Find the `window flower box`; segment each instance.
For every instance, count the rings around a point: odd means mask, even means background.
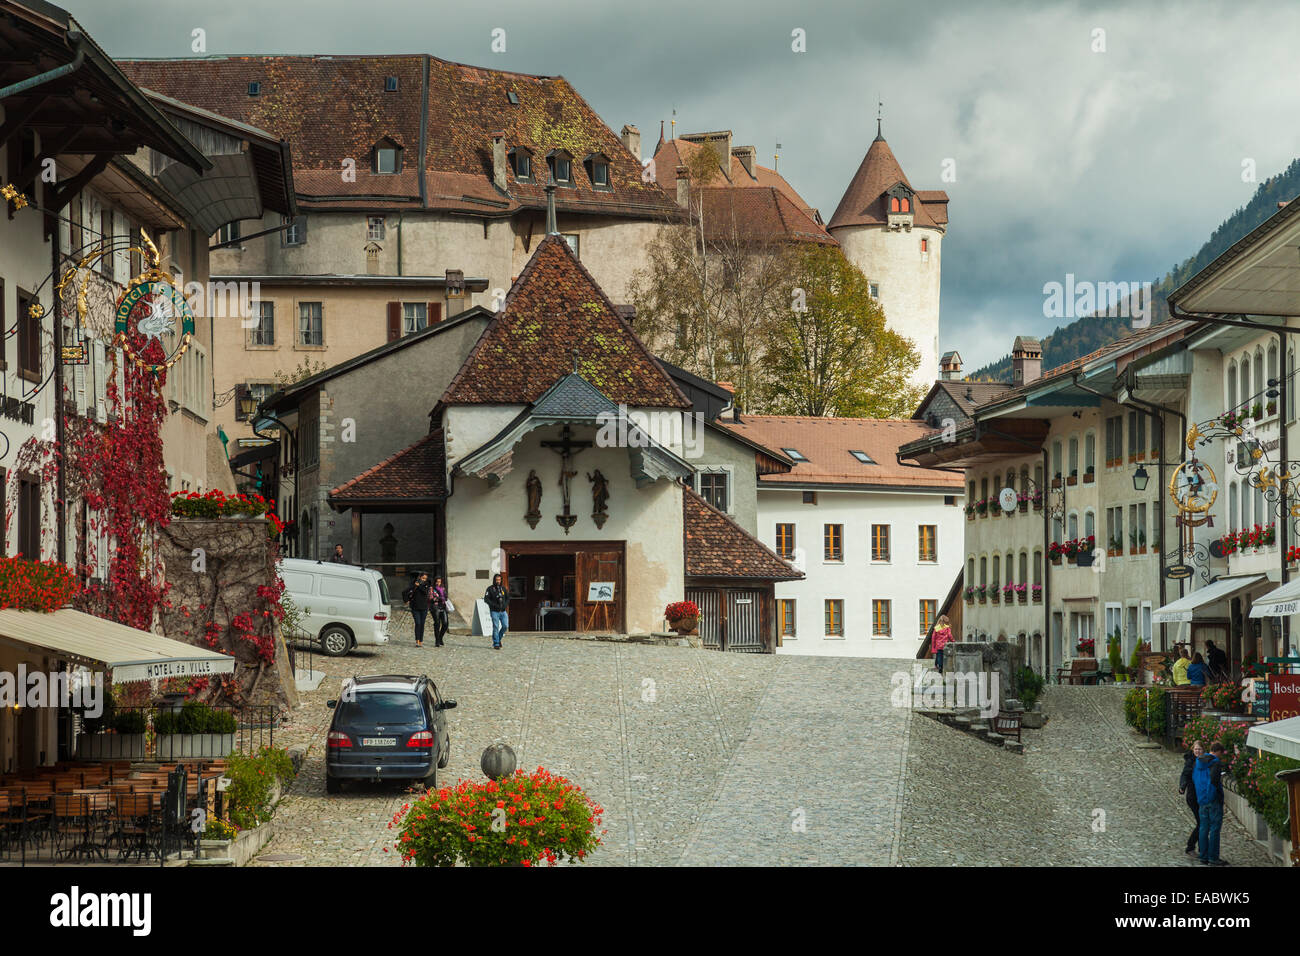
[[[235,733],[226,734],[175,734],[161,735],[157,736],[157,760],[167,762],[199,758],[220,759],[227,758],[235,748]]]
[[[1078,485],[1078,479],[1077,474],[1072,473],[1066,480],[1066,485],[1072,487]]]
[[[1023,584],[1017,584],[1014,589],[1019,604],[1027,604],[1029,599],[1028,585]]]
[[[1083,484],[1090,484],[1095,482],[1095,472],[1090,469],[1083,475]]]
[[[1038,604],[1042,603],[1042,584],[1035,584],[1031,586],[1031,594],[1033,603]]]
[[[1061,475],[1057,474],[1052,480],[1051,484],[1051,488],[1054,490],[1060,489],[1062,486],[1062,480]]]
[[[964,595],[965,603],[970,604],[974,604],[975,598],[975,589],[972,585],[965,588]]]

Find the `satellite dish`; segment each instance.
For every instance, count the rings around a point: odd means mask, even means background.
[[[1005,487],[1000,491],[998,501],[1004,512],[1010,512],[1016,509],[1018,503],[1016,493],[1014,489],[1010,487]]]

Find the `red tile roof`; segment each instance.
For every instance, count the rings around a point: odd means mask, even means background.
[[[766,580],[799,580],[804,576],[720,511],[714,508],[690,488],[683,487],[683,509],[685,540],[685,573],[687,577],[738,578]]]
[[[730,185],[739,188],[775,188],[794,204],[804,215],[820,225],[820,217],[817,210],[805,201],[784,177],[774,170],[755,163],[753,177],[748,173],[740,159],[733,154],[726,170],[719,164],[718,168],[720,176],[708,185],[719,187]],[[710,148],[703,144],[679,138],[659,142],[654,155],[657,182],[669,197],[676,197],[676,166],[683,165],[701,149]]]
[[[698,190],[706,236],[713,239],[735,238],[747,241],[776,241],[809,242],[831,245],[839,245],[825,228],[809,218],[786,196],[775,188],[706,187]]]
[[[963,486],[962,474],[936,469],[926,469],[899,464],[896,455],[901,445],[923,437],[932,431],[924,421],[907,420],[744,415],[741,422],[718,422],[720,426],[772,449],[795,449],[808,461],[797,461],[789,474],[760,475],[758,484],[818,484],[827,485],[901,487],[917,486],[948,489],[960,492]],[[856,450],[866,453],[875,464],[863,464],[849,452]]]
[[[438,428],[413,444],[375,465],[356,477],[330,491],[329,498],[335,504],[362,504],[370,502],[432,500],[446,498],[446,463],[442,429]]]
[[[561,236],[545,235],[507,295],[502,308],[484,332],[441,398],[443,404],[530,404],[538,398],[559,379],[573,371],[573,348],[578,349],[579,373],[613,402],[634,406],[683,409],[692,406],[619,313]]]
[[[917,201],[913,214],[913,224],[917,226],[943,227],[947,222],[947,194],[939,190],[915,191],[911,185],[886,141],[879,135],[871,145],[831,219],[828,228],[832,230],[844,226],[867,225],[884,225],[889,221],[885,191],[901,182],[915,193]]]
[[[642,182],[640,162],[563,77],[530,75],[468,66],[424,55],[244,56],[118,61],[122,69],[136,84],[265,130],[290,142],[296,183],[303,199],[340,208],[361,208],[365,197],[379,196],[378,208],[397,202],[408,208],[420,208],[419,172],[426,171],[427,208],[500,215],[526,208],[544,209],[545,157],[554,148],[571,153],[574,185],[557,190],[557,207],[562,210],[638,217],[676,215],[677,206],[656,184]],[[532,150],[535,183],[520,183],[507,171],[507,195],[494,188],[492,131],[504,131],[507,150],[520,145]],[[371,149],[386,136],[404,148],[401,174],[372,173]],[[609,157],[611,190],[596,190],[582,161],[593,152]],[[355,177],[343,178],[344,160],[355,162]],[[398,91],[385,92],[385,78],[397,77]],[[259,96],[248,96],[249,82],[261,83]],[[517,94],[518,104],[509,103],[509,93]]]

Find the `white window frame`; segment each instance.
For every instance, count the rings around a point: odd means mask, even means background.
[[[726,508],[721,510],[729,516],[735,516],[735,491],[734,466],[726,465],[697,469],[693,474],[693,485],[695,492],[703,497],[701,476],[705,474],[721,474],[725,477],[726,487]]]
[[[410,302],[402,301],[403,335],[412,334],[428,327],[429,323],[428,306],[427,302]],[[418,325],[419,319],[421,310],[423,314],[423,323]]]
[[[367,236],[367,241],[384,241],[386,229],[386,217],[382,216],[369,216],[366,218]]]

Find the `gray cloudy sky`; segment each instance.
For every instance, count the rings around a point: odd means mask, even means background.
[[[1300,5],[1252,2],[1107,4],[1010,2],[846,3],[567,0],[445,3],[438,0],[62,0],[108,53],[117,57],[190,55],[192,30],[204,28],[208,53],[424,53],[489,67],[566,76],[615,130],[628,121],[640,127],[647,152],[675,107],[680,131],[731,128],[737,145],[754,143],[765,166],[781,141],[780,171],[828,219],[875,133],[876,94],[884,101],[884,133],[914,187],[948,190],[951,222],[944,247],[941,348],[959,348],[969,369],[1005,354],[1015,333],[1045,334],[1061,322],[1043,317],[1043,284],[1066,276],[1103,281],[1152,280],[1195,251],[1221,221],[1250,198],[1256,184],[1242,181],[1243,160],[1254,160],[1260,181],[1282,170],[1300,151],[1300,96],[1294,38],[1300,35]],[[807,53],[791,52],[791,30],[806,30]],[[491,31],[506,29],[507,52],[491,52]],[[942,163],[955,160],[956,182],[941,182]],[[1092,51],[1094,29],[1105,30],[1105,53]]]

